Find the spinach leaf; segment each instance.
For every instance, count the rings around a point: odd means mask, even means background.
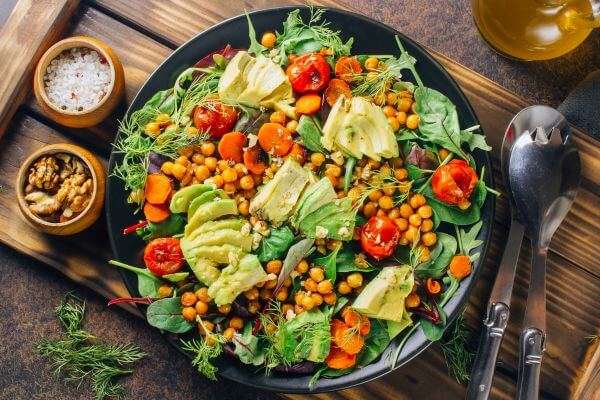
[[[422,193],[427,199],[427,202],[431,207],[436,217],[442,222],[446,222],[457,225],[470,225],[480,221],[480,208],[476,203],[472,203],[468,209],[464,211],[458,208],[457,206],[444,203],[436,198],[430,186],[429,186],[424,189]]]
[[[330,279],[332,284],[335,284],[336,278],[336,260],[338,253],[340,249],[340,245],[338,247],[326,256],[324,257],[318,258],[313,261],[315,265],[321,266],[324,270],[325,279]]]
[[[257,134],[260,127],[263,123],[268,122],[269,116],[267,113],[259,109],[254,108],[246,106],[239,104],[235,104],[236,108],[238,108],[239,112],[239,117],[235,125],[233,130],[241,132],[246,135],[251,134]]]
[[[332,316],[337,314],[349,301],[350,300],[346,297],[339,297],[336,302],[334,307],[332,307],[329,317],[331,319]]]
[[[369,333],[365,336],[363,350],[359,353],[356,360],[356,365],[364,367],[372,362],[384,352],[390,342],[390,337],[388,334],[385,321],[377,319],[371,319],[371,327]]]
[[[259,261],[264,262],[282,258],[286,253],[287,250],[294,241],[294,233],[286,226],[284,225],[278,228],[271,227],[270,232],[271,232],[270,236],[261,240],[258,249],[258,255]]]
[[[162,278],[174,283],[180,282],[184,280],[189,276],[189,272],[176,272],[178,273],[167,274],[162,276]]]
[[[166,219],[159,223],[148,222],[148,225],[143,228],[136,231],[137,235],[141,237],[143,240],[148,241],[156,238],[165,237],[170,237],[182,233],[185,225],[185,220],[182,214],[172,214]]]
[[[444,274],[445,271],[456,252],[457,248],[457,240],[452,236],[442,232],[438,232],[437,242],[431,252],[430,259],[428,262],[421,264],[416,268],[416,272],[421,276],[437,278]]]
[[[290,274],[298,263],[304,258],[311,254],[314,249],[314,239],[307,238],[301,240],[297,243],[290,247],[288,251],[285,259],[283,263],[282,269],[279,275],[278,280],[275,291],[282,285],[285,280]]]
[[[347,160],[345,168],[344,183],[344,193],[347,193],[352,181],[354,170],[354,168],[356,164],[356,159],[353,157],[349,157]]]
[[[236,333],[234,334],[233,341],[235,347],[234,352],[243,363],[258,366],[263,364],[265,359],[264,348],[261,347],[258,338],[252,334],[252,325],[248,322],[244,327],[242,334]]]
[[[375,266],[370,264],[364,266],[360,266],[356,264],[356,253],[355,246],[349,244],[343,246],[343,250],[337,255],[336,260],[336,268],[338,273],[346,273],[358,271],[363,272],[369,272],[379,269]]]
[[[420,319],[423,331],[427,339],[431,341],[437,341],[442,337],[444,332],[446,328],[446,316],[445,312],[438,303],[437,308],[440,315],[440,320],[438,324],[434,324],[430,321],[424,318]]]
[[[158,288],[163,285],[163,281],[156,275],[146,268],[139,268],[114,260],[110,260],[108,264],[114,265],[132,272],[136,274],[138,278],[138,290],[142,297],[156,298],[160,297],[158,293]]]
[[[150,325],[169,332],[178,333],[184,333],[192,329],[196,325],[192,322],[190,322],[183,318],[181,311],[181,298],[177,297],[173,298],[164,298],[150,304],[147,310],[147,320]]]
[[[477,183],[472,193],[470,199],[471,197],[472,202],[481,208],[485,202],[486,196],[487,198],[488,191],[484,181],[481,178]]]
[[[311,151],[316,152],[327,153],[321,143],[321,138],[322,134],[318,124],[315,119],[316,118],[306,115],[302,115],[299,120],[297,131],[301,138],[305,147]]]
[[[459,123],[455,105],[443,94],[433,89],[421,86],[419,86],[414,93],[416,104],[415,111],[419,116],[419,131],[425,140],[437,144],[466,159],[466,155],[461,148],[461,136]]]
[[[404,311],[402,315],[402,319],[400,322],[392,321],[387,321],[387,330],[390,340],[392,340],[403,331],[414,323],[404,307]]]

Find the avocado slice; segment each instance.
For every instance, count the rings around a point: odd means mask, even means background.
[[[214,232],[223,229],[232,229],[238,231],[240,231],[246,222],[240,219],[234,218],[229,219],[224,219],[215,221],[211,221],[203,224],[187,235],[186,238],[190,241],[194,240],[198,236],[210,232]]]
[[[260,263],[256,255],[250,254],[246,254],[240,258],[236,265],[229,265],[222,270],[219,277],[208,289],[208,293],[214,300],[217,306],[232,303],[238,295],[254,287],[258,283],[267,280],[267,275]]]
[[[345,118],[347,114],[346,105],[347,100],[345,100],[344,96],[340,96],[333,106],[322,128],[323,135],[321,138],[321,143],[324,148],[330,151],[333,150],[335,139],[340,131],[344,129],[345,123]]]
[[[351,307],[360,313],[368,317],[392,321],[399,323],[403,321],[403,316],[405,312],[405,299],[411,291],[414,284],[414,278],[409,265],[404,265],[399,267],[384,267],[374,279],[368,283],[356,299]]]
[[[228,63],[224,72],[219,80],[218,91],[220,98],[224,101],[235,102],[245,86],[244,77],[244,70],[256,61],[246,51],[239,51]]]
[[[212,185],[195,184],[190,186],[183,188],[177,191],[173,196],[170,203],[170,211],[173,213],[182,213],[188,211],[188,208],[193,200],[202,194],[209,191],[213,190]]]
[[[184,245],[189,248],[193,248],[203,246],[213,246],[225,244],[229,244],[239,246],[246,252],[250,252],[252,247],[252,236],[250,235],[243,236],[239,230],[227,229],[222,229],[197,235],[192,239],[185,237],[180,240],[181,245]]]
[[[344,153],[358,159],[362,158],[363,153],[362,152],[360,142],[361,144],[361,132],[353,126],[345,125],[338,133],[335,139],[335,146],[340,149]]]
[[[188,212],[188,220],[192,220],[191,219],[200,205],[216,199],[216,198],[225,199],[229,199],[229,197],[223,189],[217,189],[213,190],[211,186],[211,190],[201,194],[195,198],[193,200],[189,205]]]
[[[290,157],[285,161],[283,165],[277,172],[271,181],[264,185],[250,203],[250,213],[259,215],[262,218],[268,220],[276,227],[287,220],[293,209],[299,197],[309,180],[309,176],[307,170]]]
[[[297,228],[300,222],[307,216],[324,205],[337,199],[337,195],[329,179],[327,178],[323,178],[312,185],[308,186],[298,201],[298,205],[291,222],[293,227]]]
[[[212,201],[200,205],[197,209],[192,218],[188,219],[188,223],[185,228],[184,234],[187,236],[199,226],[204,223],[228,215],[238,215],[238,209],[235,200],[229,199],[223,199],[216,201]]]
[[[223,245],[200,246],[188,249],[189,261],[187,256],[186,259],[191,266],[190,260],[194,261],[194,263],[200,258],[205,258],[220,264],[228,264],[230,260],[230,253],[232,257],[240,257],[245,253],[240,246],[228,244],[221,244]]]
[[[218,264],[212,260],[200,257],[201,258],[196,259],[195,263],[190,264],[192,271],[198,280],[202,283],[209,286],[213,283],[220,277],[221,271],[217,268]]]

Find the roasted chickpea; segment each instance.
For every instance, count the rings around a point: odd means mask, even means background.
[[[405,203],[402,203],[400,207],[400,213],[403,218],[407,219],[412,215],[414,214],[414,210],[413,209],[409,204]]]
[[[460,201],[459,201],[457,205],[461,210],[466,210],[470,207],[471,203],[469,200],[464,199]]]
[[[197,289],[195,293],[195,294],[199,300],[203,301],[207,303],[211,302],[212,301],[212,297],[208,294],[208,288],[204,287]]]
[[[253,300],[248,302],[247,307],[248,311],[252,314],[255,314],[259,312],[261,308],[260,302],[257,300]]]
[[[197,315],[197,312],[194,307],[188,306],[189,307],[184,307],[182,310],[182,315],[187,321],[191,321],[190,322],[195,320]]]
[[[311,296],[310,296],[313,301],[315,307],[319,307],[323,302],[323,297],[321,294],[317,293],[312,293]]]
[[[379,207],[384,210],[391,210],[394,206],[394,202],[390,196],[385,195],[381,197],[380,197],[378,201]]]
[[[417,210],[417,214],[421,216],[422,219],[431,218],[432,216],[432,210],[430,206],[428,205],[421,205]]]
[[[419,119],[418,115],[414,114],[412,114],[408,116],[406,122],[406,127],[409,129],[414,130],[418,128],[419,123]]]
[[[408,220],[410,225],[411,225],[418,228],[419,227],[420,227],[422,219],[421,218],[419,214],[413,214],[411,215],[410,215]]]
[[[409,111],[412,104],[412,101],[408,98],[401,98],[398,103],[398,111],[406,113]]]
[[[393,208],[388,212],[388,216],[389,218],[394,220],[400,218],[400,212],[398,208],[396,207],[397,208]]]
[[[299,123],[295,120],[289,120],[286,125],[286,129],[291,133],[293,134],[297,132],[297,128]]]
[[[404,168],[396,168],[394,171],[394,176],[398,181],[402,181],[408,178],[408,171]]]
[[[385,95],[383,92],[380,92],[376,93],[373,99],[373,102],[377,105],[382,105],[385,103],[386,99]],[[368,80],[368,77],[367,78]]]
[[[224,185],[224,181],[221,175],[216,175],[212,177],[212,181],[214,185],[218,188],[222,188]]]
[[[238,211],[240,214],[245,216],[249,214],[249,205],[250,205],[249,201],[245,200],[241,202],[240,203],[238,206]]]
[[[410,293],[406,298],[406,307],[409,308],[413,308],[418,307],[421,302],[420,297],[415,293]]]
[[[269,289],[263,288],[260,292],[259,296],[263,301],[271,298],[273,294],[273,290]]]
[[[282,266],[282,261],[280,260],[270,260],[266,265],[266,269],[267,273],[272,273],[277,275],[280,273]]]
[[[284,305],[283,303],[281,310],[282,308],[282,313],[285,317],[289,312],[294,310],[294,306],[292,304],[286,303]]]
[[[387,212],[386,211],[382,209],[378,209],[376,215],[376,216],[380,217],[387,216]]]
[[[207,331],[209,332],[213,332],[214,328],[214,323],[213,323],[210,321],[206,320],[202,320],[202,324],[198,323],[198,327],[201,335],[206,335]]]
[[[284,280],[283,285],[284,286],[289,288],[290,287],[291,287],[293,282],[291,277],[289,276]]]
[[[306,291],[315,292],[318,290],[318,285],[316,281],[311,278],[308,278],[304,283],[304,287]]]
[[[268,32],[264,34],[263,35],[261,39],[261,44],[265,47],[269,48],[273,48],[275,46],[276,40],[276,36],[273,32]]]
[[[391,117],[387,117],[387,119],[393,131],[395,132],[399,130],[401,125],[397,118],[396,118],[392,116]]]
[[[195,176],[198,180],[202,182],[207,179],[210,178],[211,173],[209,169],[204,165],[198,165],[195,169]]]
[[[432,232],[426,232],[428,233],[424,233],[421,237],[421,240],[425,246],[433,246],[437,241],[437,237],[436,233]]]
[[[396,109],[393,107],[389,105],[387,105],[382,108],[382,109],[386,117],[394,117],[396,113]]]
[[[416,193],[411,196],[409,200],[409,203],[412,208],[417,209],[422,206],[426,203],[426,199],[425,198],[422,194],[418,193]]]
[[[423,219],[421,225],[421,232],[425,233],[430,232],[433,228],[434,224],[432,220],[430,219]]]
[[[340,281],[337,286],[337,290],[341,295],[345,295],[350,293],[352,290],[352,289],[348,284],[346,281]]]
[[[406,124],[407,116],[406,112],[399,111],[396,115],[395,119],[396,118],[400,126],[404,126]]]
[[[186,292],[182,294],[181,299],[181,304],[185,306],[193,306],[196,302],[198,299],[194,292],[189,291],[191,292]]]
[[[229,327],[230,327],[236,330],[242,329],[244,325],[244,321],[239,317],[235,316],[231,318],[229,322]]]
[[[236,331],[232,327],[228,328],[223,331],[223,335],[226,341],[231,342]]]
[[[270,115],[269,119],[271,123],[277,123],[285,126],[287,121],[286,120],[286,116],[284,112],[282,111],[275,111]]]
[[[398,101],[398,97],[397,93],[393,92],[389,92],[386,96],[386,103],[391,106],[395,106],[396,105]]]
[[[182,165],[178,164],[174,164],[172,168],[172,174],[175,179],[179,180],[179,181],[183,179],[187,171],[186,167]]]
[[[323,163],[325,161],[325,157],[324,154],[320,153],[316,152],[318,153],[312,153],[310,159],[311,159],[311,163],[318,167],[320,167]]]
[[[223,185],[223,189],[227,194],[231,195],[235,193],[237,189],[234,183],[230,182],[228,182]]]
[[[184,133],[189,137],[191,137],[199,135],[200,133],[199,129],[194,126],[189,126],[184,129]]]
[[[378,65],[378,59],[374,57],[370,57],[366,59],[364,63],[365,69],[370,70],[372,70],[377,69]]]
[[[320,294],[327,294],[333,291],[333,286],[330,279],[321,281],[318,285],[317,290]]]
[[[332,292],[333,293],[328,293],[324,295],[323,294],[323,299],[326,304],[331,305],[335,304],[337,299],[337,295],[336,294]]]
[[[358,272],[354,272],[349,275],[346,279],[347,282],[350,287],[355,289],[363,285],[363,278],[362,274]]]
[[[206,157],[205,160],[205,164],[207,168],[211,171],[215,171],[217,166],[217,159],[214,157]]]
[[[197,301],[194,307],[198,315],[205,316],[208,310],[208,304],[200,300],[198,301]]]
[[[297,291],[294,295],[294,302],[297,304],[301,304],[302,302],[302,301],[306,295],[307,294],[303,291]]]
[[[308,270],[308,265],[307,261],[303,259],[295,266],[295,269],[298,273],[303,274],[307,272]]]
[[[368,202],[368,203],[364,205],[363,212],[366,218],[370,218],[376,215],[377,211],[377,208],[376,203],[372,202]]]
[[[408,229],[405,231],[404,235],[407,240],[409,244],[412,244],[417,236],[419,231],[417,230],[419,229],[412,225],[409,225]]]
[[[274,279],[270,280],[265,283],[265,287],[269,289],[274,289],[277,285],[277,279]]]
[[[205,156],[200,153],[194,153],[192,157],[192,162],[198,165],[203,165],[205,161]]]
[[[294,307],[294,311],[296,315],[298,315],[304,312],[304,308],[301,305],[297,304]]]
[[[229,314],[231,312],[231,308],[232,308],[231,304],[225,304],[217,307],[218,311],[218,312],[225,315]]]
[[[404,218],[398,218],[394,220],[394,221],[401,232],[402,232],[408,229],[408,224],[409,226],[408,220]]]
[[[430,257],[430,249],[427,247],[423,246],[421,252],[420,260],[421,262],[425,262],[429,261]]]
[[[438,154],[441,160],[445,160],[450,154],[450,153],[447,149],[443,148],[439,150],[438,149]]]
[[[313,299],[311,298],[313,297],[305,296],[302,300],[302,301],[301,305],[304,310],[308,311],[314,308],[315,304]]]
[[[165,284],[165,285],[160,286],[158,290],[158,293],[160,297],[168,297],[172,294],[173,288],[172,286],[168,285]]]
[[[310,278],[312,278],[316,283],[320,282],[324,280],[324,271],[322,268],[316,267],[312,267],[314,268],[310,268],[309,273]]]
[[[248,290],[249,291],[244,292],[244,296],[249,300],[254,300],[258,299],[259,295],[259,292],[257,288],[255,287],[252,288]]]
[[[161,166],[161,170],[164,174],[169,175],[173,174],[172,173],[172,170],[174,165],[173,162],[169,161],[165,161]]]
[[[287,300],[289,295],[289,292],[287,287],[283,286],[279,291],[276,296],[276,298],[277,300],[282,302]]]
[[[383,192],[380,190],[372,190],[368,195],[369,200],[373,201],[374,202],[378,201],[383,195]]]
[[[328,175],[333,176],[337,178],[341,176],[342,171],[340,167],[338,165],[332,164],[326,164],[325,167],[325,175]]]
[[[240,185],[241,189],[245,190],[249,190],[254,188],[254,179],[249,175],[245,175],[240,178]]]
[[[215,150],[215,145],[214,143],[209,141],[204,141],[200,146],[200,150],[202,154],[206,157],[212,156],[214,154]]]
[[[154,122],[148,122],[144,127],[144,133],[148,136],[155,138],[161,134],[160,126],[158,123]]]

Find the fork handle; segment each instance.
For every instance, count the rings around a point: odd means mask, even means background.
[[[497,358],[509,317],[510,311],[508,306],[500,301],[491,305],[488,311],[486,319],[483,326],[476,358],[472,368],[472,375],[467,390],[465,398],[469,400],[484,400],[488,398],[492,384]]]
[[[519,372],[517,386],[517,400],[537,400],[539,396],[539,383],[542,357],[544,350],[545,333],[541,330],[537,328],[525,328],[521,334],[520,341]]]

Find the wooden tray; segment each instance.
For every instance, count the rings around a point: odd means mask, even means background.
[[[596,237],[600,229],[600,161],[600,143],[576,129],[574,138],[581,151],[583,183],[572,210],[554,238],[548,260],[548,349],[543,363],[541,383],[543,395],[552,398],[593,398],[598,395],[600,356],[597,343],[591,343],[584,337],[597,333],[600,326],[600,290],[600,265],[596,259],[600,253],[600,243]],[[67,238],[46,236],[30,228],[20,216],[13,192],[16,171],[26,156],[34,150],[48,143],[71,142],[85,145],[96,153],[105,165],[116,130],[116,119],[124,112],[124,105],[114,118],[96,127],[84,130],[70,129],[53,125],[43,114],[31,96],[15,117],[0,124],[10,124],[0,144],[0,211],[0,241],[61,271],[70,278],[108,298],[128,295],[117,271],[105,263],[111,256],[104,218],[86,232]],[[241,13],[246,5],[237,2],[203,1],[201,8],[189,6],[184,0],[171,1],[166,8],[160,0],[142,1],[97,0],[90,5],[79,6],[63,35],[82,34],[95,37],[110,45],[124,65],[126,78],[126,101],[130,101],[149,74],[176,47],[198,32],[228,17]],[[321,399],[414,399],[426,392],[430,398],[463,398],[465,388],[447,376],[444,360],[437,346],[433,346],[408,365],[380,379],[353,389],[316,396]],[[493,158],[497,169],[501,139],[506,125],[516,112],[528,105],[525,101],[470,70],[433,51],[434,55],[457,81],[473,105],[490,143],[494,147]],[[526,239],[522,250],[512,303],[511,323],[501,351],[492,397],[502,399],[513,398],[520,322],[522,318],[529,274],[529,243]],[[478,330],[507,234],[508,213],[506,199],[503,195],[497,203],[496,229],[482,276],[470,299],[466,314],[468,323]],[[261,8],[280,4],[276,0],[258,0],[249,2]],[[325,0],[317,4],[349,8],[332,0]],[[497,184],[502,190],[501,174],[496,170]],[[306,399],[313,397],[294,395],[289,398]],[[128,310],[139,315],[134,307],[126,306]],[[163,21],[179,21],[167,24]]]

